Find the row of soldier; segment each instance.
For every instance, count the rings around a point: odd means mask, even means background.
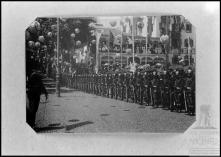
[[[95,94],[101,96],[123,100],[130,102],[138,103],[141,105],[150,105],[154,107],[162,107],[174,111],[180,112],[184,111],[190,114],[195,115],[195,77],[194,73],[190,68],[186,71],[182,70],[175,70],[159,72],[155,70],[151,71],[131,73],[130,72],[126,73],[102,74],[85,74],[81,75],[75,74],[69,77],[67,81],[71,87],[88,93]]]

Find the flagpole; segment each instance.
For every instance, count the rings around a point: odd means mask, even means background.
[[[135,54],[134,41],[134,21],[132,16],[132,41],[133,55],[133,65],[134,63],[134,54],[135,56],[134,52]]]
[[[123,31],[121,29],[121,69],[122,67],[122,54],[123,48],[122,50],[123,38]]]
[[[190,43],[190,36],[188,39],[188,55],[189,57],[188,56],[189,62],[189,67],[191,64],[190,63],[191,59],[190,58],[191,58],[190,54],[191,50]]]
[[[148,18],[149,17],[145,16],[146,20],[145,23],[146,21],[146,46],[145,44],[146,48],[146,55],[148,51],[147,51],[148,37]],[[147,57],[145,57],[145,64],[147,64]],[[145,26],[145,25],[144,24],[144,26]]]
[[[57,97],[60,97],[60,70],[59,55],[60,55],[59,52],[60,54],[59,47],[59,18],[57,18],[57,61],[56,76],[56,91]]]
[[[146,15],[145,17],[146,19],[145,23],[146,21],[146,54],[147,52],[147,45],[148,41],[147,43],[148,37],[148,33],[147,24],[148,20]]]
[[[111,31],[109,31],[108,46],[108,71],[109,69],[109,63],[110,65],[109,58],[110,46],[110,39]]]

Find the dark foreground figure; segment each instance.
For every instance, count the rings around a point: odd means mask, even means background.
[[[39,72],[36,71],[32,73],[27,83],[27,90],[28,102],[26,106],[26,120],[29,125],[33,128],[35,125],[35,121],[36,115],[39,105],[40,100],[40,96],[43,92],[45,95],[47,101],[48,95],[48,94],[46,90],[42,81],[42,78]]]

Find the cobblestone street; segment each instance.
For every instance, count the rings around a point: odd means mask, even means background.
[[[65,93],[61,93],[61,97],[58,98],[55,94],[50,94],[46,104],[44,95],[41,98],[41,102],[37,113],[36,122],[36,128],[37,132],[67,132],[80,133],[85,132],[89,133],[98,132],[166,132],[184,132],[195,120],[195,116],[190,116],[185,113],[181,113],[171,112],[167,110],[160,108],[154,108],[151,106],[142,106],[138,104],[133,103],[129,103],[122,101],[98,96],[77,91],[70,91]]]

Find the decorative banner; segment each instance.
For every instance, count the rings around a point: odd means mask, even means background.
[[[153,26],[152,37],[155,38],[159,38],[160,36],[160,30],[159,25],[161,21],[161,17],[159,16],[154,16],[153,19],[152,23],[153,21]]]

